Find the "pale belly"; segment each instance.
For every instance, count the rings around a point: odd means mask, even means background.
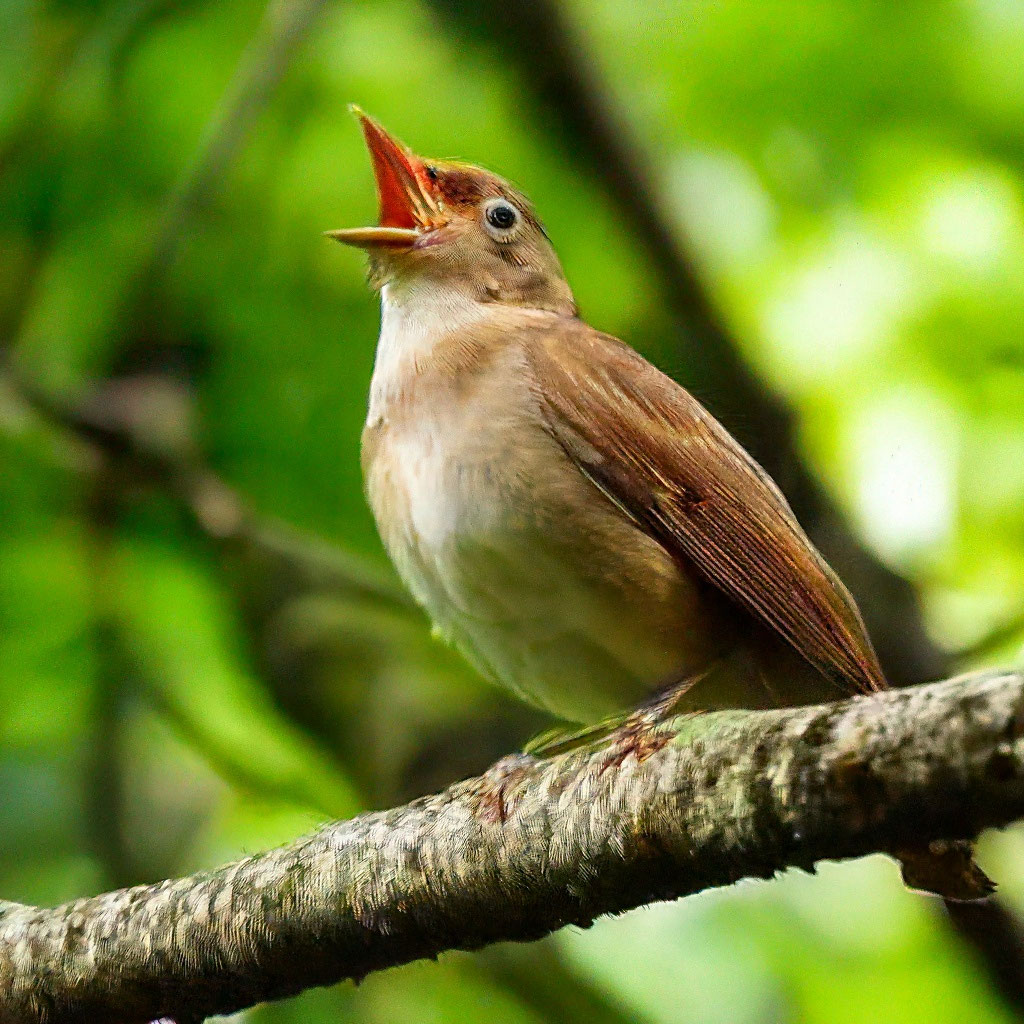
[[[430,415],[413,419],[414,425],[372,427],[372,457],[367,460],[367,488],[383,540],[401,576],[437,626],[483,674],[531,702],[571,721],[590,722],[636,705],[659,688],[705,669],[721,655],[725,633],[715,618],[719,605],[701,584],[681,570],[662,548],[640,531],[581,474],[552,439],[511,404],[501,415],[479,415],[471,403],[439,402]]]

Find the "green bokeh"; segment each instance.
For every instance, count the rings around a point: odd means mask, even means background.
[[[25,381],[67,399],[111,375],[160,379],[175,429],[264,518],[354,559],[379,590],[340,591],[329,572],[307,574],[206,531],[164,484],[112,467],[0,382],[0,896],[48,904],[112,885],[189,871],[290,838],[328,816],[393,802],[478,769],[543,726],[544,720],[485,687],[388,593],[392,580],[362,496],[357,449],[378,318],[359,254],[328,243],[319,233],[373,216],[372,176],[347,103],[357,101],[423,153],[471,158],[515,179],[536,201],[588,319],[677,370],[686,360],[648,329],[661,318],[645,255],[577,160],[573,142],[544,131],[507,54],[451,36],[432,11],[409,0],[329,4],[227,161],[161,250],[163,234],[238,81],[295,2],[123,0],[89,3],[6,0],[0,17],[0,346]],[[979,648],[979,641],[1021,616],[1024,575],[1024,5],[1014,0],[817,0],[569,1],[564,6],[633,139],[651,161],[665,209],[754,370],[793,405],[802,451],[866,545],[917,586],[934,639],[962,664],[1022,658],[1024,623]],[[658,906],[498,957],[453,955],[241,1015],[247,1021],[554,1021],[572,1017],[659,1022],[994,1022],[1012,1019],[932,905],[904,892],[892,865],[880,858]],[[982,847],[1010,902],[1024,909],[1024,839],[1012,831]]]

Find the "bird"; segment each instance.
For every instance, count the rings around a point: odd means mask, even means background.
[[[553,245],[528,198],[504,178],[466,162],[421,158],[356,107],[373,166],[380,207],[379,224],[324,233],[368,253],[370,285],[380,292],[382,314],[361,449],[365,488],[384,546],[403,580],[436,627],[484,676],[567,723],[594,725],[671,694],[672,709],[691,712],[801,704],[886,688],[885,677],[854,599],[802,529],[784,496],[765,471],[695,397],[629,346],[583,320]]]

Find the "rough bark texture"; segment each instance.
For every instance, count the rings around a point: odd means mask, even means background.
[[[587,925],[597,916],[796,866],[921,844],[939,838],[966,838],[1024,816],[1024,672],[989,673],[822,706],[764,712],[731,712],[674,720],[662,726],[664,745],[648,741],[643,761],[591,746],[542,761],[521,754],[505,759],[486,774],[400,808],[338,822],[287,846],[206,873],[75,901],[52,910],[0,902],[0,1021],[145,1021],[162,1016],[191,1020],[453,949],[472,949],[501,940],[532,940],[567,924]]]

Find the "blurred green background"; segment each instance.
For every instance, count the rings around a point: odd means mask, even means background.
[[[479,769],[545,726],[544,718],[489,689],[439,644],[393,580],[362,497],[357,451],[379,315],[358,254],[323,240],[321,230],[368,222],[376,206],[367,155],[345,105],[355,100],[423,154],[470,158],[511,178],[535,199],[590,323],[624,337],[693,388],[787,484],[797,454],[830,503],[796,501],[827,550],[860,544],[874,567],[848,577],[870,619],[900,638],[925,625],[918,667],[1021,662],[1024,628],[1024,3],[1013,0],[758,0],[526,3],[191,0],[1,0],[0,22],[0,895],[45,905],[105,888],[192,871],[293,837],[324,819],[408,798]],[[246,1022],[390,1021],[809,1022],[1017,1020],[937,905],[903,890],[894,865],[880,856],[649,908],[535,945],[449,956],[237,1015]],[[984,840],[981,857],[1009,904],[1024,912],[1024,836],[1013,831]],[[791,437],[771,431],[736,385],[737,373],[770,407],[773,393],[789,404]],[[669,271],[637,219],[638,195],[682,254]],[[630,181],[593,140],[597,122],[643,175]],[[893,603],[889,569],[911,584],[921,608]],[[573,116],[582,95],[605,110],[596,120]],[[576,42],[552,47],[551,11]],[[690,270],[699,292],[671,291]],[[705,347],[708,309],[718,340]]]

